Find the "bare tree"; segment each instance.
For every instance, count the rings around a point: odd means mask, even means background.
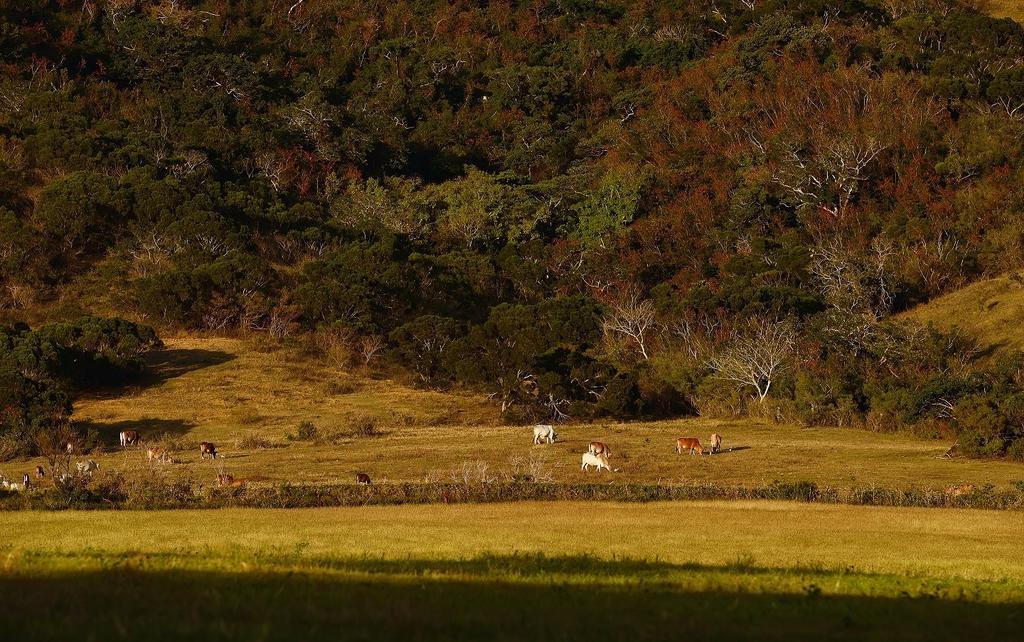
[[[768,394],[773,383],[786,369],[788,359],[794,350],[796,341],[796,329],[790,321],[781,322],[765,318],[760,318],[752,321],[747,329],[738,333],[725,349],[708,360],[707,365],[715,372],[717,377],[753,388],[758,401],[762,402]]]
[[[649,300],[640,298],[639,294],[634,290],[630,290],[628,294],[620,301],[611,305],[610,313],[603,319],[603,328],[606,335],[611,334],[621,335],[635,344],[645,360],[649,359],[648,346],[649,335],[656,329],[657,324],[654,304]]]
[[[382,336],[374,334],[375,335],[365,335],[359,338],[359,350],[364,362],[364,365],[368,366],[386,346],[386,342]]]

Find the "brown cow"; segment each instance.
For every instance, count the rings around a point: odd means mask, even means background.
[[[360,472],[356,474],[357,483],[361,485],[371,485],[371,479],[367,473]]]
[[[609,447],[605,443],[598,441],[592,441],[589,446],[589,453],[596,455],[601,455],[610,456],[611,454]]]
[[[120,436],[120,444],[123,448],[129,445],[137,445],[140,441],[141,437],[139,431],[130,430],[120,431],[119,438]]]
[[[206,455],[210,455],[212,459],[216,459],[217,452],[214,444],[210,442],[200,442],[201,459],[204,459]]]
[[[713,454],[719,453],[721,449],[722,440],[719,434],[716,433],[711,435],[710,446],[710,452]]]
[[[695,452],[699,455],[704,455],[704,449],[697,438],[677,438],[676,448],[677,454],[682,454],[683,451],[688,451],[692,456]]]
[[[35,475],[37,479],[41,479],[45,478],[45,472],[44,468],[40,465],[35,466]]]

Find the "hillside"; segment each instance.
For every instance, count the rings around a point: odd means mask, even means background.
[[[1019,0],[990,0],[990,11],[993,15],[1001,17],[1009,17],[1019,21],[1024,19],[1024,3]]]
[[[100,2],[7,2],[0,17],[0,456],[39,454],[39,439],[62,427],[94,374],[135,386],[148,336],[260,336],[268,345],[305,344],[312,358],[343,352],[346,368],[365,362],[423,390],[464,390],[496,401],[502,423],[756,417],[810,426],[863,426],[960,437],[965,455],[1024,459],[1024,406],[1015,402],[1016,379],[973,359],[961,343],[883,323],[892,313],[982,277],[1021,269],[1024,157],[1024,26],[980,12],[983,3],[955,0],[818,0],[481,3],[416,0],[401,3],[107,0]],[[276,431],[316,411],[317,391],[299,387],[293,393],[307,405],[271,419]],[[216,416],[234,440],[252,423],[239,408]],[[185,421],[169,402],[153,420]]]
[[[153,473],[210,483],[222,471],[256,484],[353,482],[355,472],[368,472],[376,482],[474,481],[507,479],[518,473],[561,482],[703,482],[754,486],[779,481],[811,481],[839,488],[879,486],[883,487],[943,489],[956,484],[993,484],[1005,489],[1024,476],[1018,463],[940,459],[949,442],[839,428],[801,428],[735,420],[688,419],[654,422],[571,424],[559,427],[559,440],[551,446],[533,446],[530,427],[502,424],[495,405],[481,396],[419,391],[394,382],[336,368],[292,348],[271,348],[235,339],[168,338],[166,351],[151,354],[152,379],[128,393],[86,397],[77,402],[74,418],[80,429],[99,433],[107,451],[90,454],[105,473],[120,471],[134,477]],[[581,473],[579,456],[595,438],[611,445],[616,474]],[[716,456],[677,456],[672,449],[677,436],[696,436],[705,442],[713,431],[722,434],[726,451]],[[169,447],[176,464],[147,465],[144,449],[157,445]],[[124,450],[117,446],[117,432],[138,429],[145,440],[141,447]],[[0,471],[15,479],[42,459],[0,463]],[[321,436],[319,440],[289,440],[303,421],[313,422]],[[199,459],[198,441],[214,441],[221,455],[217,462]],[[369,421],[376,435],[353,433]]]
[[[1020,273],[1012,273],[995,278],[982,280],[917,307],[906,313],[905,317],[922,323],[931,324],[943,330],[959,328],[978,341],[981,347],[990,352],[1006,352],[1012,350],[1024,350],[1024,279]]]

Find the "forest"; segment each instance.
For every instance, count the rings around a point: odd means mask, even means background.
[[[0,322],[0,456],[35,453],[46,432],[67,422],[77,389],[138,378],[142,356],[164,332],[249,333],[346,353],[355,364],[388,364],[422,387],[471,389],[491,396],[510,422],[682,416],[746,416],[801,425],[854,426],[946,437],[967,455],[1024,459],[1024,354],[984,350],[968,335],[913,323],[900,313],[970,283],[1024,267],[1024,26],[985,14],[983,2],[954,0],[405,0],[353,2],[345,0],[4,0],[0,14]]]

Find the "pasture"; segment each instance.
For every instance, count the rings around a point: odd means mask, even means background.
[[[936,489],[961,484],[1009,486],[1024,478],[1024,466],[1014,462],[940,458],[949,442],[919,439],[905,434],[877,434],[858,429],[816,428],[695,419],[640,423],[571,424],[560,427],[556,444],[533,446],[531,427],[502,425],[494,406],[479,396],[417,390],[386,379],[345,371],[312,360],[296,348],[262,348],[237,339],[168,339],[167,350],[151,355],[152,374],[147,384],[122,394],[97,394],[77,401],[75,421],[103,437],[103,452],[88,454],[100,464],[100,471],[147,472],[146,447],[159,441],[171,447],[175,464],[152,464],[169,475],[211,481],[222,471],[256,484],[354,482],[356,472],[368,472],[375,481],[486,481],[526,473],[549,481],[615,481],[678,483],[700,482],[759,485],[774,482],[810,481],[838,488],[873,486]],[[615,473],[580,472],[580,456],[594,438],[610,444]],[[674,446],[677,436],[697,436],[705,445],[713,431],[723,435],[725,452],[712,456],[675,455]],[[0,471],[15,480],[43,460],[4,462]],[[303,420],[313,422],[321,436],[315,440],[288,440]],[[119,431],[140,430],[144,443],[124,450],[117,445]],[[199,441],[213,441],[218,447],[218,459],[199,459]],[[373,433],[363,434],[357,428],[370,422]]]
[[[817,632],[816,639],[861,640],[1008,639],[1019,632],[1024,591],[1024,563],[1019,554],[1022,513],[807,505],[776,502],[695,502],[645,504],[537,503],[276,510],[12,513],[0,523],[1,624],[12,640],[77,636],[86,639],[339,639],[517,639],[566,640],[594,636],[615,639],[791,639]]]

